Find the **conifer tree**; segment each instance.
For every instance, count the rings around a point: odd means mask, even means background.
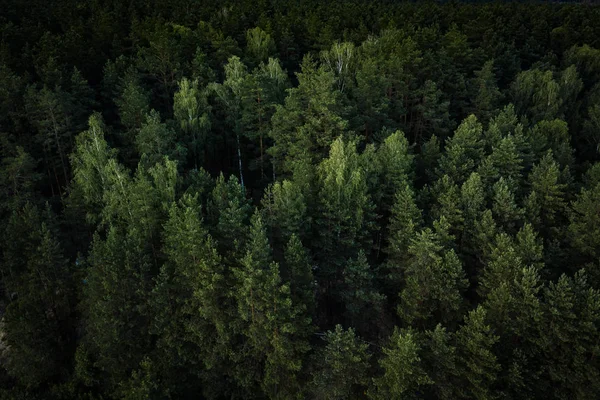
[[[0,266],[4,296],[2,300],[6,307],[3,313],[2,327],[3,361],[8,374],[22,387],[34,389],[68,374],[69,362],[72,353],[75,330],[74,312],[75,306],[75,290],[72,265],[64,255],[54,229],[54,221],[48,208],[44,213],[29,203],[21,209],[15,211],[10,217],[2,234],[2,256]]]
[[[407,263],[410,257],[408,250],[412,240],[422,224],[422,218],[421,211],[416,204],[415,195],[410,186],[407,183],[404,187],[399,189],[395,196],[395,201],[391,211],[390,222],[388,228],[389,245],[386,251],[388,256],[386,264],[389,274],[387,278],[390,282],[390,286],[396,287],[402,282],[404,270],[407,268]]]
[[[377,321],[377,318],[382,311],[384,296],[378,292],[375,286],[374,277],[363,250],[361,250],[356,258],[349,261],[344,268],[343,275],[344,283],[341,295],[345,305],[347,318],[351,325],[356,327],[363,331],[369,326]]]
[[[297,74],[299,82],[298,87],[289,90],[283,106],[278,106],[272,120],[272,128],[269,135],[275,141],[269,152],[272,157],[276,173],[291,173],[305,162],[311,164],[320,162],[325,157],[332,143],[341,135],[346,133],[348,123],[344,117],[345,113],[341,100],[341,94],[336,87],[336,79],[334,74],[323,67],[317,67],[316,63],[310,56],[306,56],[301,66],[303,71]]]
[[[396,131],[386,138],[377,150],[377,155],[378,167],[380,175],[377,191],[382,194],[376,196],[374,200],[382,204],[381,208],[383,212],[388,213],[394,202],[394,197],[398,190],[403,189],[406,184],[411,184],[413,180],[413,167],[414,157],[410,152],[410,148],[407,140],[402,131]]]
[[[551,151],[549,151],[534,167],[530,174],[528,179],[531,189],[529,196],[525,200],[525,207],[529,220],[537,230],[546,233],[552,230],[557,224],[564,213],[565,205],[564,192],[566,188],[566,184],[561,180],[561,173]]]
[[[582,188],[576,199],[571,205],[569,216],[570,221],[569,232],[571,242],[575,248],[582,254],[592,259],[597,260],[600,256],[600,182],[594,183],[592,182],[588,187]]]
[[[292,302],[289,284],[281,282],[278,264],[272,261],[271,249],[267,239],[265,227],[259,214],[255,213],[252,218],[246,254],[241,261],[240,266],[233,271],[238,284],[234,296],[237,302],[239,316],[243,322],[241,326],[241,332],[247,342],[242,353],[235,354],[234,360],[243,355],[242,363],[237,365],[234,372],[237,380],[245,387],[253,384],[246,368],[252,368],[264,391],[272,398],[285,398],[298,390],[296,376],[301,369],[303,353],[308,349],[306,337],[310,319],[305,316],[297,319],[300,310]]]
[[[148,167],[152,166],[162,159],[164,156],[168,156],[171,160],[175,160],[181,162],[185,160],[187,149],[178,143],[176,133],[164,123],[162,123],[159,113],[155,110],[151,110],[136,135],[135,142],[138,153],[142,156],[142,161],[144,165]]]
[[[457,364],[457,369],[459,380],[455,385],[456,397],[468,399],[492,399],[497,397],[497,393],[494,387],[500,367],[494,354],[493,347],[497,342],[498,338],[486,322],[486,311],[481,305],[466,316],[464,325],[456,332]]]
[[[494,218],[506,232],[513,233],[523,216],[523,212],[516,203],[514,194],[502,176],[493,186],[493,199],[492,210]]]
[[[540,333],[543,345],[542,353],[543,361],[543,377],[548,380],[548,384],[556,398],[564,399],[574,396],[578,398],[587,398],[594,395],[598,389],[598,348],[597,344],[598,330],[600,295],[597,289],[590,288],[585,271],[580,271],[572,278],[562,275],[556,283],[550,283],[544,292],[544,302],[543,306],[545,321]]]
[[[284,180],[270,185],[265,191],[262,201],[263,218],[271,231],[271,236],[275,242],[274,246],[282,245],[294,235],[298,235],[301,238],[305,238],[310,231],[311,223],[306,204],[305,199],[300,187],[296,182],[288,180]]]
[[[121,124],[131,133],[140,128],[145,120],[146,116],[150,110],[150,94],[141,84],[137,72],[133,69],[129,69],[126,73],[124,77],[120,79],[121,92],[119,96],[115,101],[118,108]],[[131,136],[129,140],[134,139]]]
[[[411,257],[405,272],[405,284],[400,294],[400,304],[398,308],[398,313],[407,324],[416,324],[420,326],[428,326],[434,321],[454,322],[462,306],[462,291],[466,288],[467,283],[461,263],[454,250],[445,248],[447,231],[439,231],[434,233],[430,228],[426,228],[414,238],[408,250]],[[446,220],[439,221],[445,224]]]
[[[217,252],[215,242],[204,228],[197,196],[184,195],[180,201],[171,206],[164,231],[166,260],[161,269],[152,292],[151,305],[153,316],[151,331],[157,338],[156,346],[159,350],[161,373],[163,377],[171,377],[176,381],[172,383],[182,392],[193,389],[185,387],[186,378],[205,380],[204,370],[223,368],[220,354],[225,353],[230,333],[226,326],[235,310],[226,294],[229,289],[226,278],[226,271]]]
[[[447,140],[445,152],[442,156],[439,162],[439,176],[448,175],[452,180],[458,184],[462,184],[475,169],[483,157],[484,145],[482,138],[482,126],[474,115],[471,115],[462,122],[456,130],[453,137]]]
[[[77,136],[75,150],[71,156],[71,161],[73,169],[73,184],[71,188],[72,192],[76,196],[80,197],[85,207],[86,215],[88,222],[97,222],[102,211],[104,199],[104,192],[108,187],[109,161],[114,159],[116,151],[110,148],[105,139],[104,124],[100,115],[96,113],[91,116],[89,120],[89,129]]]
[[[457,373],[456,368],[456,349],[453,344],[453,335],[439,324],[432,330],[426,331],[423,347],[422,365],[433,384],[423,388],[426,393],[431,392],[434,397],[442,399],[450,399],[454,398],[454,377]]]
[[[322,264],[322,276],[328,279],[333,279],[339,273],[339,269],[347,259],[355,256],[360,248],[369,249],[369,234],[372,227],[372,218],[373,206],[367,188],[366,177],[360,166],[355,142],[345,142],[340,137],[331,145],[330,156],[321,163],[318,170],[320,187],[319,198],[319,218],[316,222],[319,229],[320,239],[318,243],[319,253],[315,255]]]
[[[421,364],[421,358],[419,354],[421,350],[417,335],[410,331],[402,332],[396,328],[393,334],[389,340],[389,344],[383,349],[383,357],[379,362],[384,372],[383,376],[374,378],[375,390],[370,394],[370,398],[381,399],[400,398],[405,399],[418,398],[423,386],[429,385],[434,383],[429,377]]]
[[[471,84],[475,96],[472,101],[474,105],[474,113],[481,121],[486,122],[491,118],[492,114],[495,110],[501,97],[501,93],[498,88],[497,81],[494,71],[494,63],[492,59],[484,63],[481,69],[475,72],[475,77]]]
[[[436,181],[430,191],[433,196],[433,203],[431,207],[430,217],[435,220],[445,218],[452,228],[453,232],[462,232],[464,225],[464,218],[462,210],[460,206],[461,202],[461,191],[459,187],[447,174]]]
[[[329,331],[324,335],[324,339],[327,343],[325,348],[319,350],[314,360],[315,366],[312,374],[311,393],[314,399],[350,399],[361,398],[368,383],[367,371],[368,372],[370,355],[368,351],[368,344],[364,343],[355,334],[353,329],[344,330],[341,325],[336,325],[335,330]]]
[[[294,306],[303,311],[304,315],[312,316],[315,310],[315,284],[310,257],[309,257],[298,236],[292,233],[285,249],[282,276],[290,285],[290,293]]]
[[[197,80],[190,81],[184,77],[179,83],[179,89],[174,96],[174,113],[175,119],[179,122],[180,128],[184,134],[182,138],[192,157],[194,165],[196,169],[201,165],[205,158],[205,154],[208,134],[210,130],[211,124],[209,116],[210,107],[207,102],[205,91],[200,88]]]
[[[208,219],[212,226],[215,238],[217,242],[221,254],[225,254],[230,261],[243,254],[243,247],[246,240],[245,233],[247,229],[246,225],[250,215],[250,207],[244,195],[243,189],[235,176],[230,176],[227,181],[222,174],[217,179],[208,204]]]

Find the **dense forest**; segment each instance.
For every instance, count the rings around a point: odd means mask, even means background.
[[[600,392],[600,7],[587,4],[413,2],[342,0],[317,1],[119,0],[3,0],[0,17],[0,399],[596,399]]]

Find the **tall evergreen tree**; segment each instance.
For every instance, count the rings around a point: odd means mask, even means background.
[[[240,267],[234,270],[234,275],[238,283],[234,296],[237,302],[239,316],[243,322],[240,327],[240,333],[246,338],[240,351],[234,355],[234,360],[241,356],[234,371],[237,380],[244,387],[250,387],[253,383],[247,369],[252,368],[264,391],[272,398],[286,398],[297,392],[298,386],[296,377],[302,366],[302,355],[309,349],[306,340],[310,319],[306,317],[296,319],[300,310],[292,301],[289,284],[281,282],[278,264],[272,261],[271,249],[267,237],[265,227],[259,214],[255,213],[252,219],[246,254],[241,261]]]
[[[0,267],[3,290],[2,302],[6,305],[2,321],[2,336],[4,367],[12,378],[22,387],[30,389],[41,387],[49,382],[64,380],[70,372],[75,331],[75,287],[73,266],[65,257],[54,228],[55,224],[49,210],[42,212],[29,203],[23,208],[15,211],[10,217],[2,235],[2,260]]]
[[[434,233],[431,229],[426,228],[413,239],[408,251],[411,256],[405,272],[405,284],[400,294],[400,303],[397,310],[405,323],[421,326],[429,326],[435,321],[454,322],[462,307],[462,291],[466,288],[467,283],[461,263],[454,250],[445,248],[445,237],[448,232],[439,231]]]
[[[384,357],[379,362],[384,371],[383,376],[374,379],[376,389],[369,396],[375,399],[404,398],[409,399],[414,398],[418,398],[423,386],[429,385],[434,383],[429,377],[421,365],[421,358],[419,354],[421,350],[417,335],[410,331],[401,333],[397,328],[389,341],[389,344],[383,350]]]
[[[456,333],[457,363],[458,381],[455,386],[457,398],[482,399],[492,399],[498,396],[495,386],[498,372],[500,368],[492,347],[497,343],[498,338],[486,322],[486,310],[481,306],[479,306],[465,317],[465,323]]]
[[[361,398],[365,388],[368,384],[367,374],[371,355],[368,351],[368,344],[364,343],[355,334],[353,329],[344,330],[341,325],[336,325],[335,330],[326,332],[324,339],[327,343],[325,347],[318,352],[314,360],[315,364],[310,388],[311,394],[315,399],[348,399]]]
[[[369,250],[370,231],[373,223],[373,206],[367,188],[366,177],[360,166],[355,142],[345,142],[340,137],[331,145],[330,156],[319,165],[319,181],[320,185],[319,200],[319,217],[316,222],[319,229],[319,237],[317,258],[321,263],[321,276],[327,279],[335,279],[341,271],[341,267],[347,259],[355,256],[360,248]]]

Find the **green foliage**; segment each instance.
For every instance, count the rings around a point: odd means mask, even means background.
[[[259,214],[255,213],[252,219],[246,254],[241,261],[240,267],[233,271],[239,285],[234,295],[238,305],[238,313],[243,323],[241,332],[247,338],[250,349],[246,349],[242,363],[248,368],[255,368],[255,373],[264,368],[261,380],[261,385],[264,391],[274,398],[286,398],[297,391],[296,375],[301,368],[301,356],[308,348],[306,340],[308,321],[306,317],[296,319],[298,312],[291,299],[289,284],[281,282],[278,264],[272,261],[270,248],[263,223]],[[249,386],[247,371],[239,368],[237,378],[243,386]]]
[[[319,229],[319,240],[318,247],[320,252],[316,255],[318,259],[323,261],[323,276],[328,278],[336,274],[336,270],[342,265],[347,258],[352,257],[357,253],[359,248],[368,249],[369,230],[372,229],[373,215],[373,206],[368,191],[365,174],[360,167],[360,162],[355,142],[345,142],[339,137],[331,144],[330,156],[321,163],[318,170],[320,187],[319,196],[319,216],[316,222]]]
[[[272,128],[269,134],[274,141],[273,146],[267,151],[272,155],[275,170],[279,173],[289,173],[294,171],[302,161],[306,160],[310,163],[318,162],[325,157],[330,146],[338,137],[346,132],[349,123],[344,119],[344,111],[341,101],[341,93],[335,88],[336,79],[334,74],[323,67],[318,68],[314,60],[307,56],[302,63],[302,72],[296,74],[299,82],[297,88],[290,89],[283,105],[277,107],[272,119]]]
[[[455,320],[462,307],[462,292],[467,285],[461,263],[454,250],[445,248],[445,232],[434,232],[427,228],[416,235],[408,249],[410,257],[405,273],[405,285],[400,294],[400,303],[397,311],[405,323],[425,326],[434,321],[443,321],[447,323]],[[447,221],[439,221],[443,224]]]
[[[591,399],[599,394],[600,258],[600,24],[600,8],[576,4],[437,2],[365,2],[341,0],[326,2],[219,1],[37,2],[25,8],[15,0],[6,0],[0,18],[0,393],[2,399],[366,399]]]
[[[254,29],[249,29],[246,33],[247,51],[250,62],[250,64],[256,65],[267,60],[273,53],[275,49],[275,42],[268,33],[264,31],[259,27],[252,28]]]
[[[315,369],[312,374],[311,393],[314,399],[350,399],[362,397],[363,390],[368,384],[368,373],[370,355],[368,351],[368,344],[362,342],[355,334],[353,329],[344,330],[341,325],[336,325],[335,330],[327,332],[323,337],[327,344],[324,348],[319,350],[318,354],[315,358]]]
[[[388,226],[389,232],[389,245],[385,252],[388,254],[387,267],[390,272],[388,279],[396,285],[401,283],[404,271],[406,269],[409,256],[408,249],[414,236],[422,224],[422,218],[421,211],[416,204],[415,195],[408,183],[395,194],[395,201],[391,211],[390,222]]]
[[[233,175],[226,181],[222,174],[217,179],[208,206],[208,214],[209,220],[213,228],[215,237],[221,250],[227,249],[228,258],[233,259],[242,252],[243,246],[246,240],[246,224],[250,215],[250,207],[245,197],[239,182]]]
[[[176,133],[161,121],[159,113],[152,109],[147,116],[145,121],[141,126],[136,136],[135,141],[137,149],[142,158],[142,163],[149,167],[155,164],[165,156],[169,157],[170,159],[179,161],[184,159],[187,150],[176,141]]]
[[[473,100],[474,108],[474,114],[478,116],[482,121],[487,122],[491,117],[493,112],[497,107],[502,95],[497,85],[497,80],[494,71],[494,62],[490,60],[483,65],[481,69],[475,72],[475,77],[472,82],[473,91],[475,96]]]
[[[382,311],[382,304],[386,297],[377,292],[374,283],[374,277],[365,255],[361,249],[356,259],[352,259],[348,262],[343,271],[344,287],[342,291],[342,295],[346,308],[347,317],[353,326],[360,326],[359,320],[368,319],[371,323],[375,321],[377,317]],[[366,317],[370,315],[373,317]]]
[[[187,149],[191,149],[192,156],[196,169],[203,160],[207,138],[207,134],[210,129],[211,125],[208,113],[210,109],[207,102],[205,93],[199,89],[197,79],[191,82],[184,77],[179,83],[179,89],[174,96],[174,113],[175,119],[180,123],[180,128],[184,134],[183,140]]]
[[[455,132],[454,136],[447,141],[446,146],[446,150],[439,162],[439,174],[442,175],[446,174],[457,183],[463,183],[481,160],[483,153],[482,126],[473,114],[464,120]]]
[[[421,359],[419,355],[421,348],[418,342],[417,336],[410,331],[403,333],[396,329],[390,339],[388,345],[383,350],[384,357],[380,360],[380,365],[384,371],[384,375],[378,378],[374,378],[376,389],[370,397],[377,399],[402,398],[404,399],[417,398],[422,386],[429,385],[434,383],[428,376],[421,366]]]
[[[465,324],[456,332],[457,354],[457,370],[460,382],[455,387],[457,398],[488,399],[497,397],[494,385],[500,367],[493,352],[493,347],[499,338],[494,334],[491,328],[486,322],[486,310],[481,306],[479,306],[465,317]]]
[[[42,212],[30,204],[13,213],[2,233],[2,255],[1,272],[3,279],[3,288],[7,295],[8,300],[1,325],[4,368],[13,379],[25,388],[34,389],[68,373],[69,365],[64,362],[64,357],[72,356],[74,325],[73,315],[75,306],[73,274],[72,264],[65,258],[56,234],[53,230],[53,218],[49,214],[50,210]]]
[[[581,253],[593,259],[598,259],[600,256],[600,231],[599,233],[600,225],[600,181],[594,185],[588,188],[582,188],[581,192],[571,206],[569,232],[574,247]]]

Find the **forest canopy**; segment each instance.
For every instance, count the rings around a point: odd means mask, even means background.
[[[147,1],[5,0],[0,18],[0,399],[596,399],[600,388],[600,7],[588,4],[524,2],[418,2],[338,0]]]

